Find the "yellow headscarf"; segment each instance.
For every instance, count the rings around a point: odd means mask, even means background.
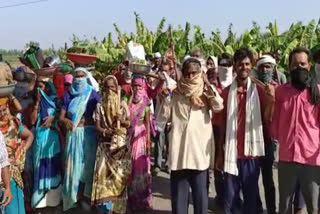
[[[119,106],[120,105],[118,96],[116,92],[110,91],[109,92],[105,92],[103,95],[103,100],[102,105],[104,109],[106,116],[107,125],[110,127],[112,127],[114,120],[115,116],[116,117]],[[115,83],[117,88],[118,88],[118,82],[115,76],[111,75],[108,75],[104,80],[103,82],[106,83],[106,81],[110,79],[114,80]]]
[[[8,104],[9,100],[9,99],[5,97],[6,98],[0,98],[0,106],[3,105],[4,105]]]

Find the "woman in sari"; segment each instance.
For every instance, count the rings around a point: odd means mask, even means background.
[[[7,148],[10,165],[10,178],[11,176],[10,187],[12,192],[13,198],[10,204],[5,207],[5,214],[25,214],[22,174],[21,174],[24,168],[26,151],[29,149],[33,141],[33,135],[28,129],[23,126],[18,119],[10,114],[9,107],[9,98],[0,98],[0,129],[5,139]]]
[[[38,81],[36,100],[31,116],[31,120],[35,127],[35,141],[32,148],[33,166],[33,191],[31,203],[32,208],[57,207],[61,200],[61,169],[60,164],[61,154],[59,138],[57,130],[57,117],[56,119],[57,111],[56,102],[57,100],[55,87],[52,82]]]
[[[91,196],[92,184],[97,146],[96,129],[94,125],[93,114],[97,104],[100,102],[100,97],[96,91],[88,84],[88,71],[83,68],[78,68],[73,72],[74,78],[70,92],[65,93],[62,107],[59,119],[67,129],[65,153],[65,171],[62,194],[63,196],[63,209],[67,210],[74,207],[79,200],[81,200],[81,205],[88,207],[88,204],[82,203],[83,200],[90,201]]]
[[[131,159],[130,150],[127,139],[127,130],[130,125],[129,110],[126,102],[118,97],[117,91],[119,87],[116,78],[110,75],[105,78],[104,82],[105,94],[103,95],[102,102],[97,104],[97,107],[94,115],[96,123],[96,127],[99,135],[99,143],[97,151],[95,170],[91,200],[92,204],[96,205],[102,213],[125,214],[127,206],[127,186],[131,170]],[[121,124],[116,124],[118,120]]]
[[[146,80],[138,77],[132,80],[132,88],[133,94],[129,101],[129,106],[131,118],[131,127],[129,134],[130,143],[132,150],[131,159],[132,157],[132,169],[128,187],[128,201],[129,207],[132,211],[137,210],[152,209],[152,189],[151,191],[152,183],[151,171],[150,148],[150,100],[147,94],[146,87]]]

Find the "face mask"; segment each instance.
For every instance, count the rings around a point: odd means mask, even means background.
[[[264,83],[270,83],[272,80],[273,74],[273,70],[267,70],[265,71],[258,71],[258,79],[262,81]]]
[[[233,67],[218,66],[218,75],[220,82],[222,86],[222,88],[225,88],[229,86],[230,85],[231,85],[233,78]]]
[[[309,78],[309,73],[307,69],[300,67],[298,67],[298,68],[292,71],[291,70],[290,76],[291,74],[291,82],[294,87],[299,90],[302,90],[306,88],[308,84]]]
[[[109,88],[106,89],[108,95],[111,96],[116,96],[117,94],[118,93],[113,90]]]
[[[140,89],[136,91],[135,92],[133,96],[133,102],[135,103],[139,103],[142,99],[144,97],[144,93],[143,89]]]
[[[232,76],[233,67],[231,67],[219,66],[218,69],[219,76],[227,78],[227,77]]]
[[[83,92],[85,89],[87,85],[87,78],[86,78],[80,77],[82,78],[75,78],[73,82],[73,86],[74,90],[76,90],[78,92]]]

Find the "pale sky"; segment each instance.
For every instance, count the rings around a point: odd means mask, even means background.
[[[239,34],[246,29],[250,29],[254,20],[264,29],[270,21],[277,20],[280,30],[286,30],[292,22],[302,21],[306,23],[313,19],[319,20],[320,14],[320,0],[269,0],[265,1],[257,0],[192,0],[126,0],[120,1],[112,0],[50,0],[43,2],[17,7],[1,8],[10,5],[23,3],[36,0],[0,0],[0,49],[11,49],[16,48],[21,50],[28,41],[35,41],[39,42],[42,48],[48,48],[52,43],[56,47],[64,46],[64,42],[69,42],[73,34],[82,37],[85,35],[89,38],[96,36],[100,39],[107,35],[108,32],[114,32],[113,23],[116,23],[122,31],[130,32],[135,31],[135,27],[134,10],[138,13],[147,27],[154,30],[157,26],[162,17],[166,17],[167,23],[175,25],[181,24],[183,27],[187,21],[194,25],[200,25],[205,33],[209,35],[211,31],[218,28],[225,34],[227,30],[229,23],[233,23],[234,30]]]

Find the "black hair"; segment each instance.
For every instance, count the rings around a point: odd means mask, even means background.
[[[293,50],[291,52],[289,56],[289,66],[291,65],[292,61],[292,59],[295,54],[304,53],[308,56],[308,62],[311,62],[312,57],[311,56],[311,51],[310,53],[309,49],[302,47],[298,47]]]
[[[247,47],[243,47],[239,49],[235,52],[233,59],[234,61],[234,63],[236,63],[243,60],[244,59],[248,57],[253,65],[254,61],[254,59],[252,51],[248,48]]]
[[[218,65],[221,65],[221,60],[226,60],[229,67],[233,65],[233,60],[231,55],[227,53],[222,53],[220,57],[218,57]]]

